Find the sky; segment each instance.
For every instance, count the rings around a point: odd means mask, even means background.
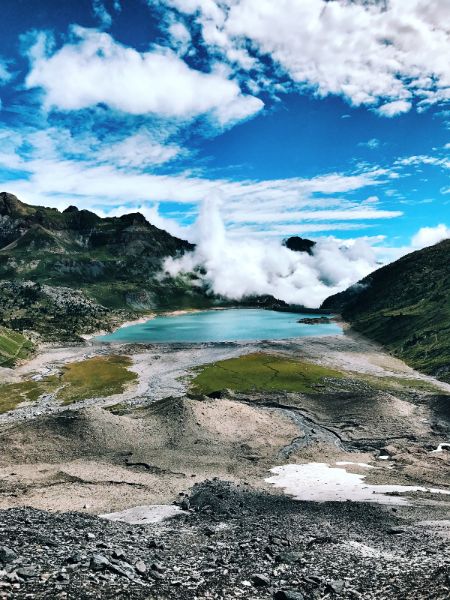
[[[153,224],[197,242],[202,225],[195,222],[209,202],[229,240],[257,240],[262,244],[296,235],[350,245],[365,241],[382,261],[450,236],[450,30],[450,0],[107,0],[2,0],[0,10],[0,187],[28,203],[64,208],[71,203],[106,216],[141,210]]]

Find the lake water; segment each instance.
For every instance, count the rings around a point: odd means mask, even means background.
[[[258,309],[226,309],[224,310],[209,310],[170,316],[159,316],[144,322],[123,327],[110,334],[97,337],[97,341],[108,342],[166,343],[242,341],[278,339],[324,335],[335,335],[342,332],[340,326],[335,323],[306,324],[298,323],[301,318],[315,316]]]

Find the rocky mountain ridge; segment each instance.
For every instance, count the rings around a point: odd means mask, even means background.
[[[210,306],[215,300],[206,294],[201,285],[192,285],[194,277],[173,279],[162,275],[163,258],[170,256],[176,256],[193,249],[193,245],[151,225],[141,213],[132,213],[118,217],[101,217],[90,211],[70,206],[62,212],[56,209],[25,204],[12,194],[1,192],[0,200],[0,325],[19,331],[34,331],[47,340],[64,340],[77,339],[79,334],[110,327],[116,323],[158,309]]]

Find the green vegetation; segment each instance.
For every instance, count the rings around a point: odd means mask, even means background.
[[[305,393],[317,393],[323,391],[323,386],[327,385],[327,378],[338,379],[344,379],[345,375],[338,371],[304,361],[295,360],[265,353],[255,353],[236,358],[230,359],[211,364],[199,369],[191,384],[191,388],[194,393],[206,395],[218,390],[229,389],[240,392],[259,391],[287,391]]]
[[[426,373],[435,375],[444,381],[450,382],[450,240],[445,240],[438,244],[410,254],[376,271],[351,288],[326,300],[321,307],[340,312],[353,328],[386,347],[394,354],[407,362],[412,366]]]
[[[65,366],[60,379],[60,387],[57,396],[64,404],[68,404],[93,397],[106,397],[124,392],[127,385],[137,381],[137,374],[128,370],[132,363],[131,359],[126,356],[113,355],[104,357],[98,356],[84,361],[71,363]]]
[[[43,394],[54,394],[56,400],[64,404],[68,404],[95,397],[106,397],[124,392],[127,386],[137,381],[137,374],[129,370],[131,359],[126,356],[113,355],[109,356],[99,356],[82,361],[66,364],[60,375],[54,375],[46,377],[38,381],[26,380],[15,383],[0,384],[0,414],[16,408],[22,402],[36,402]]]
[[[55,378],[48,378],[44,381],[23,381],[15,383],[1,384],[0,387],[0,414],[12,410],[22,403],[27,402],[32,403],[36,401],[44,394],[55,388]]]
[[[0,366],[5,367],[13,367],[17,361],[28,357],[33,350],[34,346],[29,340],[19,333],[3,327],[0,327]]]

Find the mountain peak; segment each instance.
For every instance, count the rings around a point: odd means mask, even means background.
[[[14,195],[10,193],[6,192],[0,192],[0,215],[6,215],[15,218],[20,217],[27,216],[34,213],[35,211],[32,206],[30,206],[22,202]]]

